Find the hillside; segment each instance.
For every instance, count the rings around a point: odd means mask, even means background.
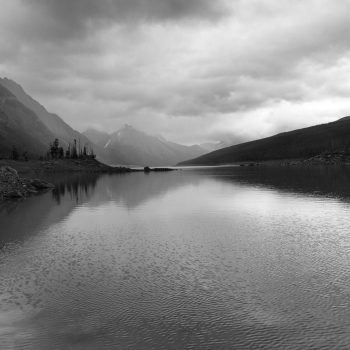
[[[42,122],[35,113],[24,105],[7,89],[0,84],[0,157],[9,157],[12,147],[15,146],[20,154],[27,152],[29,157],[33,156],[37,157],[46,153],[49,144],[54,139],[54,135]]]
[[[59,139],[61,144],[66,148],[68,144],[73,142],[74,139],[79,140],[82,146],[85,145],[92,147],[99,157],[99,158],[103,158],[102,151],[85,136],[72,128],[61,118],[56,114],[48,112],[42,105],[27,94],[21,86],[12,80],[5,78],[0,78],[0,85],[12,93],[17,99],[22,104],[32,111],[53,135]],[[51,143],[54,138],[51,138]]]
[[[152,136],[140,131],[129,125],[125,125],[123,128],[111,134],[105,133],[94,130],[87,130],[84,134],[92,140],[96,144],[103,148],[106,158],[110,164],[138,165],[143,166],[147,165],[152,166],[165,166],[174,165],[178,162],[204,154],[206,151],[197,145],[191,146],[182,145],[168,141],[160,136]]]
[[[274,136],[261,139],[221,149],[187,161],[179,163],[179,165],[212,165],[231,164],[236,162],[257,161],[277,160],[288,159],[306,159],[328,151],[342,150],[350,146],[350,117],[346,117],[334,122],[278,134]]]
[[[199,144],[200,147],[208,153],[220,149],[227,147],[232,145],[234,143],[227,143],[223,141],[218,141],[216,142],[210,142]]]

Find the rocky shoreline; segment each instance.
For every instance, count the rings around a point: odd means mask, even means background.
[[[118,174],[142,171],[146,173],[153,172],[166,172],[176,170],[171,168],[154,168],[146,167],[143,169],[133,169],[125,167],[113,167],[102,163],[94,159],[84,160],[60,159],[62,160],[36,161],[22,161],[0,160],[0,201],[8,199],[19,199],[44,192],[54,188],[54,185],[38,178],[46,178],[48,174],[83,173],[118,173]]]
[[[13,199],[19,199],[44,192],[45,191],[52,189],[55,187],[54,185],[45,181],[37,179],[33,179],[21,178],[18,174],[16,170],[9,166],[5,166],[0,168],[0,200]]]

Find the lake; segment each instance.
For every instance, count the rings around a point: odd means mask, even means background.
[[[89,176],[73,175],[50,179],[58,185],[54,191],[19,202],[0,203],[0,349],[9,349],[217,349],[348,349],[350,345],[350,169],[342,168],[244,167],[191,169],[162,173]]]

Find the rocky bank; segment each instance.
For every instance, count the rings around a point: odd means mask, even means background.
[[[54,185],[39,179],[33,179],[21,178],[18,174],[16,170],[9,166],[5,166],[0,168],[0,200],[11,199],[18,199],[26,197],[54,188]]]

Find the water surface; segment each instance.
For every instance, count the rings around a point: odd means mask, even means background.
[[[344,168],[239,168],[213,168],[149,174],[138,173],[108,176],[78,176],[56,179],[57,188],[52,192],[20,202],[2,203],[0,210],[0,349],[257,349],[348,349],[350,345],[350,185],[350,171]]]

